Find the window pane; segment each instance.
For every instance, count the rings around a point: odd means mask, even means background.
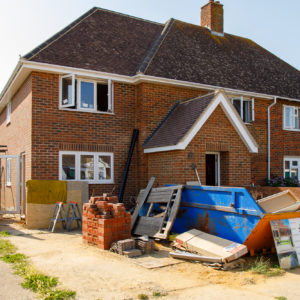
[[[239,114],[240,116],[241,114],[241,100],[239,99],[234,99],[233,102],[233,104]]]
[[[296,168],[292,168],[291,171],[291,178],[297,179],[298,180],[299,179],[298,174],[298,167]]]
[[[62,154],[62,179],[65,180],[75,180],[75,155],[68,155],[64,154],[63,156]]]
[[[108,85],[102,84],[97,84],[97,107],[98,111],[100,111],[107,112],[108,110]]]
[[[99,156],[98,159],[99,178],[99,180],[110,179],[111,179],[111,157],[109,156]]]
[[[300,109],[295,109],[295,129],[300,129],[299,118]]]
[[[292,126],[293,121],[292,123],[292,121],[293,107],[286,107],[284,108],[285,116],[285,128],[291,128]]]
[[[62,105],[72,105],[72,77],[65,77],[67,78],[62,78]]]
[[[252,120],[252,102],[250,101],[243,101],[243,121],[247,123],[250,123]]]
[[[94,84],[89,82],[81,82],[80,89],[80,96],[81,102],[80,107],[83,108],[90,109],[94,109]]]
[[[87,180],[93,180],[94,178],[94,156],[92,155],[81,155],[80,158],[80,179]]]
[[[285,178],[289,178],[290,176],[290,161],[285,161],[285,168],[284,172]]]

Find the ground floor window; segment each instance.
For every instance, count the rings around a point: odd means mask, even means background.
[[[294,179],[300,181],[299,175],[300,169],[300,157],[296,158],[286,158],[288,157],[284,158],[284,177]]]
[[[95,152],[81,152],[59,151],[59,179],[64,180],[87,181],[92,184],[113,183],[113,153],[101,152],[93,153]]]

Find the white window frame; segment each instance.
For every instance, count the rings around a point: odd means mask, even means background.
[[[291,177],[291,171],[292,163],[293,161],[297,161],[298,163],[298,182],[300,182],[300,157],[295,157],[285,156],[283,162],[283,177],[286,178],[285,175],[285,162],[288,161],[290,162],[290,179]]]
[[[249,124],[255,121],[255,115],[254,102],[254,98],[248,99],[250,98],[246,98],[246,99],[242,96],[238,97],[235,97],[231,98],[231,101],[232,105],[234,100],[239,100],[240,102],[241,107],[240,116],[244,123]],[[252,120],[251,118],[250,122],[245,122],[243,119],[243,102],[251,102],[252,114]]]
[[[100,80],[90,79],[75,76],[75,74],[67,74],[69,75],[60,76],[59,89],[59,109],[63,110],[74,111],[78,111],[95,113],[104,114],[114,114],[114,87],[113,80],[109,79],[105,82]],[[81,108],[81,82],[89,82],[94,84],[94,109],[86,108]],[[108,95],[107,93],[108,101],[108,112],[102,111],[97,111],[97,84],[107,84],[108,88]],[[64,105],[62,103],[62,82],[63,78],[67,78],[72,76],[72,103]],[[77,100],[75,105],[75,83],[77,79]],[[77,108],[69,108],[74,106]]]
[[[9,102],[6,107],[6,123],[7,125],[11,123],[11,102]]]
[[[59,92],[59,106],[62,108],[66,108],[75,106],[75,75],[73,74],[69,74],[60,77]],[[63,92],[62,91],[63,84],[62,82],[64,78],[68,78],[71,77],[72,79],[72,98],[71,104],[63,104],[62,101],[63,100],[62,97]]]
[[[300,131],[300,129],[295,128],[296,124],[295,123],[295,117],[298,116],[298,122],[300,122],[300,117],[299,113],[300,107],[296,106],[283,105],[283,129],[285,130],[296,131]],[[291,121],[291,125],[289,126],[286,125],[286,109],[291,109],[292,111]]]
[[[62,166],[62,156],[65,155],[75,155],[75,179],[73,180],[65,180],[68,181],[85,181],[89,183],[90,184],[113,184],[114,182],[114,154],[111,152],[91,152],[69,151],[59,151],[59,180],[64,180],[62,177],[63,173]],[[85,179],[85,180],[81,179],[80,176],[80,157],[83,155],[90,155],[94,156],[94,180]],[[99,155],[100,156],[110,156],[111,160],[111,179],[98,180],[99,176],[99,169],[97,163]]]
[[[6,186],[11,186],[12,184],[12,171],[11,173],[12,169],[11,166],[12,158],[7,158],[6,161]]]

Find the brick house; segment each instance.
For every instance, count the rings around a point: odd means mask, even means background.
[[[196,180],[193,165],[197,167],[202,184],[246,186],[251,183],[260,184],[271,175],[299,177],[300,167],[300,72],[249,39],[228,34],[223,32],[223,4],[211,0],[201,9],[201,27],[171,19],[165,25],[98,8],[93,8],[61,31],[20,59],[0,97],[0,144],[7,145],[7,155],[20,155],[22,167],[12,165],[9,156],[2,164],[1,186],[5,193],[16,195],[12,182],[16,171],[22,169],[18,181],[23,182],[20,188],[21,200],[25,197],[24,182],[31,179],[88,180],[90,192],[101,193],[110,191],[114,185],[119,190],[134,128],[139,129],[139,135],[132,159],[125,192],[125,199],[137,194],[151,176],[157,176],[156,183],[160,185],[168,183],[183,183]]]

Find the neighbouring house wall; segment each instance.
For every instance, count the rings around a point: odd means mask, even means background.
[[[148,156],[144,154],[142,145],[146,139],[159,124],[177,101],[189,99],[208,92],[195,89],[187,88],[157,84],[143,83],[138,86],[137,95],[137,126],[140,130],[140,135],[138,143],[138,162],[139,160],[138,169],[139,189],[143,188],[146,186],[148,179]],[[167,177],[170,174],[166,174]]]
[[[283,105],[297,106],[300,107],[300,104],[296,102],[284,101],[279,99],[276,105],[271,110],[271,176],[283,176],[283,166],[284,156],[300,156],[300,131],[295,131],[283,130]],[[259,146],[259,150],[258,154],[252,154],[251,160],[252,180],[255,184],[264,185],[264,181],[268,176],[268,119],[267,110],[269,105],[274,102],[271,100],[255,99],[255,121],[247,127]]]
[[[114,195],[118,193],[129,150],[133,130],[135,127],[136,86],[119,83],[114,83],[114,114],[106,114],[75,111],[59,110],[59,75],[35,72],[32,74],[33,98],[33,110],[32,123],[33,127],[32,138],[32,179],[51,179],[55,180],[59,179],[59,151],[114,152],[114,184],[90,184],[89,187],[90,194],[95,193],[94,195],[111,192],[114,186],[117,186]],[[138,191],[136,181],[136,161],[136,148],[129,171],[125,195],[125,199],[136,195]]]
[[[11,121],[8,125],[6,122],[6,108],[0,114],[0,145],[7,145],[8,151],[6,154],[11,155],[18,155],[25,151],[25,182],[31,178],[31,133],[32,125],[31,127],[32,107],[32,79],[30,75],[17,92],[11,99]],[[2,167],[4,167],[3,172],[4,177],[1,178],[1,193],[0,197],[1,205],[1,209],[5,208],[10,210],[16,207],[16,176],[17,166],[15,158],[12,161],[12,186],[8,188],[5,184],[6,180],[6,163],[2,158]]]
[[[233,127],[219,105],[185,150],[153,153],[147,154],[148,160],[148,177],[152,176],[156,176],[156,184],[160,185],[169,184],[184,184],[188,181],[198,181],[191,165],[196,164],[202,184],[205,184],[206,179],[205,158],[206,152],[221,152],[221,185],[238,186],[246,186],[250,184],[251,178],[251,155],[236,131]]]
[[[277,104],[271,109],[271,146],[271,175],[276,176],[283,176],[283,170],[284,156],[296,156],[300,157],[300,131],[283,130],[283,105],[296,106],[300,108],[300,103],[295,102],[285,101],[279,100]]]

